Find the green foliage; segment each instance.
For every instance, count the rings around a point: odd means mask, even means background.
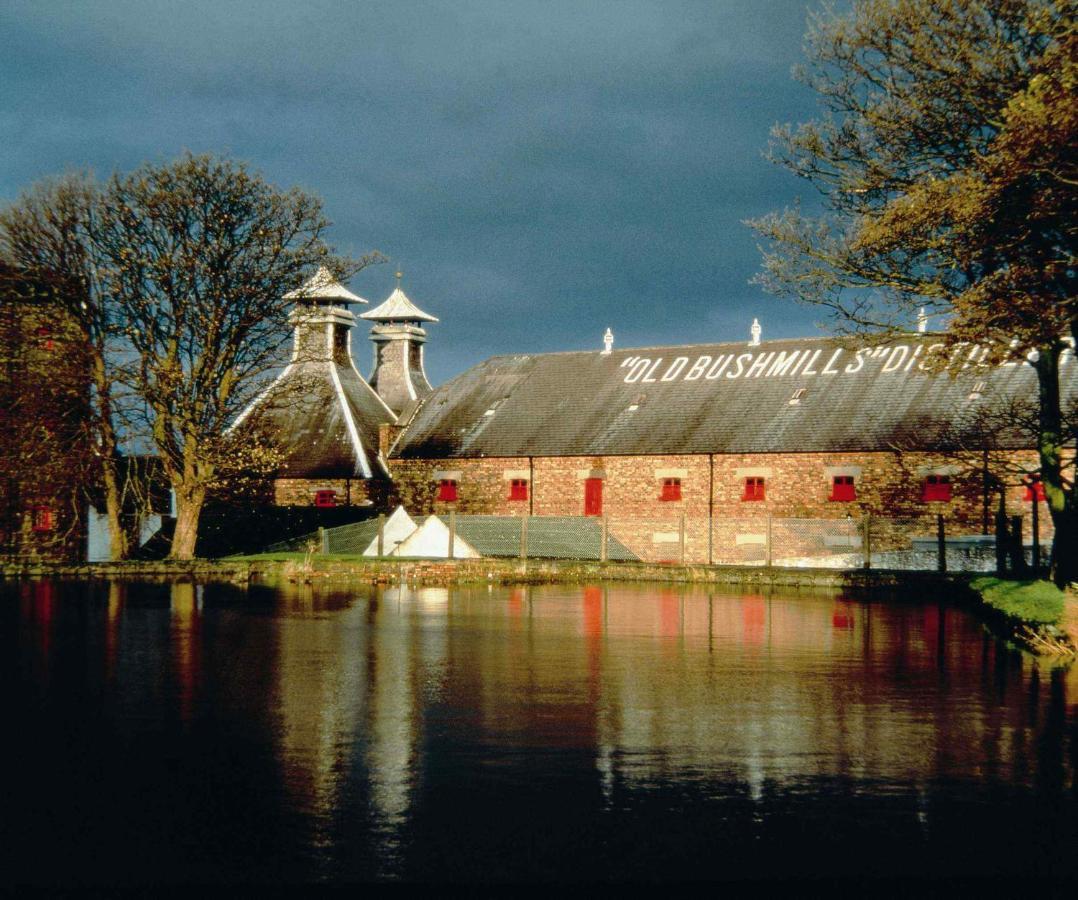
[[[1013,619],[1030,624],[1058,624],[1063,616],[1065,594],[1051,582],[1040,580],[1012,581],[989,576],[972,580],[971,587],[980,594],[988,605]]]
[[[799,76],[817,92],[824,114],[814,122],[775,128],[771,157],[819,190],[820,212],[809,216],[797,206],[750,223],[765,242],[761,283],[767,290],[827,309],[840,333],[887,336],[910,331],[920,306],[947,326],[939,341],[953,345],[972,342],[993,348],[988,363],[1032,355],[1040,391],[1006,423],[985,423],[986,448],[1012,425],[1040,452],[1040,476],[1055,527],[1054,576],[1058,584],[1078,579],[1078,512],[1074,492],[1074,461],[1064,450],[1078,438],[1078,418],[1059,375],[1066,348],[1078,341],[1078,59],[1078,0],[857,0],[841,14],[829,8],[815,18],[807,40],[808,63]]]

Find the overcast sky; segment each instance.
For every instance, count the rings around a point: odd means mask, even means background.
[[[185,150],[225,154],[247,162],[279,186],[300,186],[323,197],[337,250],[356,255],[378,248],[395,262],[357,274],[350,287],[376,304],[389,295],[396,265],[403,266],[405,293],[442,321],[428,328],[427,370],[435,384],[492,354],[601,347],[603,329],[612,327],[618,347],[748,338],[750,320],[760,317],[765,338],[813,334],[818,313],[766,295],[748,282],[760,264],[755,239],[742,220],[791,203],[807,187],[763,159],[771,124],[813,117],[814,98],[791,78],[811,4],[796,0],[477,2],[373,2],[133,0],[5,0],[0,6],[0,200],[12,199],[33,180],[71,168],[89,167],[100,175],[173,158]],[[364,347],[357,361],[366,374],[370,358]]]

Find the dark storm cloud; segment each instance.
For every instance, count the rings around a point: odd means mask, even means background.
[[[298,184],[323,196],[340,250],[357,254],[376,247],[404,264],[406,291],[443,321],[432,328],[428,363],[436,381],[491,353],[598,346],[603,328],[613,326],[619,345],[744,337],[754,314],[771,337],[810,331],[808,312],[766,297],[747,283],[759,264],[755,241],[740,221],[790,202],[799,186],[761,158],[771,123],[812,116],[811,98],[788,77],[799,55],[806,8],[794,0],[686,3],[477,3],[152,3],[132,0],[68,3],[34,1],[1,8],[0,100],[0,196],[11,197],[34,179],[71,167],[91,167],[100,173],[173,157],[183,150],[225,152],[248,161],[280,185]],[[392,266],[359,274],[352,287],[378,302],[392,285]]]

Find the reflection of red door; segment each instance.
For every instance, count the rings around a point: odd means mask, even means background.
[[[602,516],[602,496],[603,480],[599,478],[589,478],[585,480],[585,489],[584,512],[585,516]]]

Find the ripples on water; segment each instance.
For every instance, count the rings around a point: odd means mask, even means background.
[[[1044,668],[993,640],[968,613],[938,602],[858,601],[813,594],[733,594],[652,586],[320,591],[30,582],[0,585],[0,679],[9,756],[0,774],[2,882],[123,882],[207,880],[704,878],[1076,874],[1078,837],[1076,674]]]

